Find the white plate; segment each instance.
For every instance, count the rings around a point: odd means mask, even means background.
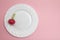
[[[31,6],[24,4],[17,4],[8,9],[7,13],[6,13],[4,21],[5,25],[6,28],[9,33],[14,36],[19,37],[26,37],[30,35],[36,30],[38,23],[38,17],[36,12]],[[8,22],[9,18],[10,19],[14,12],[15,14],[16,12],[15,18],[14,18],[16,22],[14,25],[9,25]]]

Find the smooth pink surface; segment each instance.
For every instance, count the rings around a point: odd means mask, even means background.
[[[0,0],[0,40],[60,40],[60,0]],[[35,34],[34,32],[31,36],[24,38],[17,38],[10,35],[7,31],[4,26],[4,17],[8,8],[9,8],[13,5],[18,4],[19,3],[24,3],[30,5],[37,11],[39,18],[39,22],[37,30],[35,32]]]

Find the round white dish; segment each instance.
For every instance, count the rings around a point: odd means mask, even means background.
[[[5,26],[8,32],[12,35],[18,37],[26,37],[30,35],[36,30],[38,23],[38,16],[36,11],[30,6],[26,4],[18,4],[14,5],[10,8],[8,10],[5,16],[4,20]],[[11,17],[13,14],[14,12],[16,14],[14,18],[16,22],[14,25],[9,25],[8,21]]]

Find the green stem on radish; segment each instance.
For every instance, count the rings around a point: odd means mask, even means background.
[[[12,18],[13,20],[16,14],[15,13],[12,15]]]

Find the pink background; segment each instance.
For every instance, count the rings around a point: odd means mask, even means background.
[[[0,0],[0,40],[60,40],[60,0]],[[2,21],[4,21],[4,17],[8,8],[9,8],[13,5],[18,4],[19,3],[23,3],[31,5],[37,12],[39,17],[39,22],[37,30],[34,32],[36,33],[34,33],[28,37],[24,38],[17,38],[10,35],[6,30],[4,26],[4,22]]]

